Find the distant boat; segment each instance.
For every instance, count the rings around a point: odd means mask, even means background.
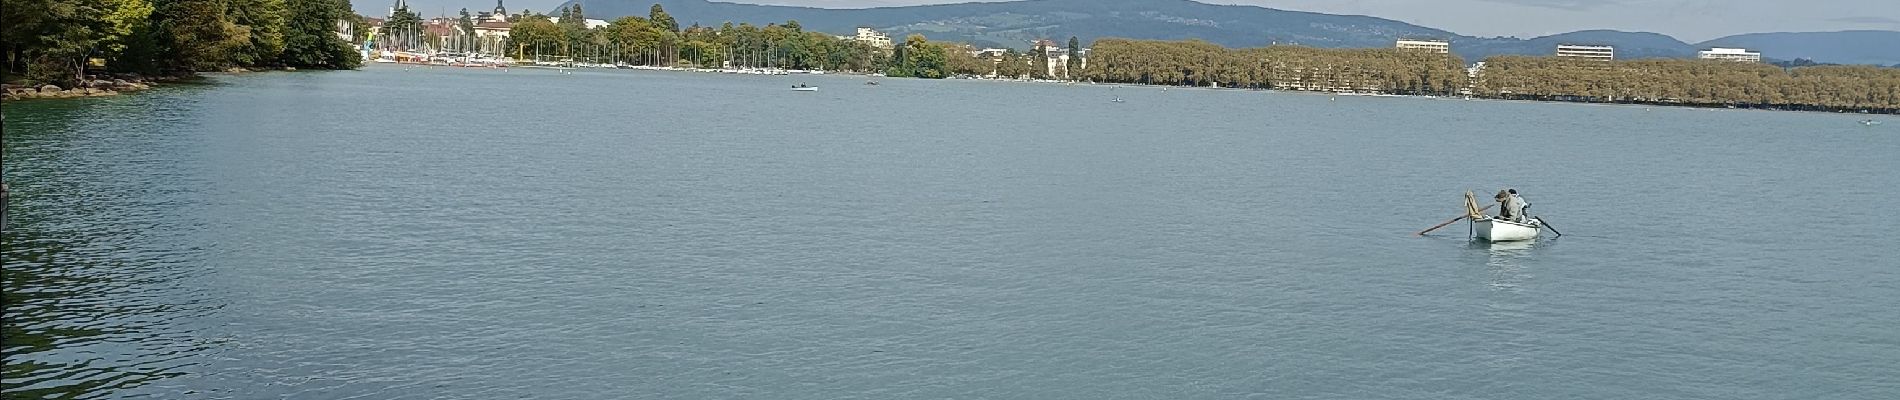
[[[795,91],[814,92],[818,90],[818,87],[800,84],[792,87],[792,90]]]
[[[1875,120],[1870,119],[1866,120],[1860,121],[1860,123],[1866,126],[1877,126],[1882,124],[1882,122]]]
[[[1112,98],[1111,102],[1116,103],[1124,103],[1125,101],[1124,99],[1117,97],[1113,99]]]
[[[865,85],[873,86],[880,85],[880,83],[876,81],[868,81],[864,83],[866,84]]]

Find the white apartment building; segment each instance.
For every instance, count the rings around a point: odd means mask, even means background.
[[[893,42],[887,35],[869,27],[857,27],[855,36],[840,36],[841,39],[866,42],[875,47],[886,49],[892,49],[894,46]]]
[[[588,29],[604,28],[605,27],[610,26],[610,22],[605,20],[598,19],[584,18],[583,21],[584,26]],[[550,17],[549,21],[557,24],[560,23],[561,17]]]
[[[1761,53],[1748,51],[1747,49],[1737,48],[1720,48],[1718,47],[1698,52],[1698,58],[1741,62],[1761,62]]]
[[[1396,48],[1401,49],[1416,49],[1430,51],[1440,54],[1448,54],[1450,45],[1448,41],[1444,40],[1413,40],[1401,39],[1396,42]]]
[[[1586,45],[1560,44],[1556,49],[1556,56],[1561,57],[1573,57],[1594,60],[1609,61],[1615,59],[1615,52],[1613,46],[1601,45]]]

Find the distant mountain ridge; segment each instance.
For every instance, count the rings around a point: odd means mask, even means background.
[[[1765,57],[1784,60],[1803,58],[1820,62],[1850,64],[1900,65],[1900,32],[1890,31],[1856,30],[1834,32],[1756,33],[1728,36],[1701,43],[1697,47],[1738,47],[1763,52]]]
[[[1398,38],[1431,38],[1451,40],[1454,52],[1470,62],[1497,55],[1550,55],[1558,43],[1615,45],[1619,58],[1693,58],[1697,50],[1712,46],[1744,47],[1764,52],[1765,57],[1780,59],[1807,58],[1824,63],[1900,64],[1900,31],[1863,31],[1814,33],[1763,33],[1731,36],[1693,45],[1658,33],[1591,30],[1527,39],[1474,37],[1383,18],[1281,10],[1255,6],[1209,4],[1186,0],[1033,0],[851,9],[834,9],[730,3],[705,0],[570,0],[560,6],[579,3],[590,18],[612,19],[624,16],[645,16],[656,2],[684,25],[718,26],[724,22],[763,24],[797,20],[807,30],[846,34],[863,25],[887,32],[896,40],[915,32],[937,40],[968,42],[983,47],[1027,48],[1033,39],[1064,39],[1075,35],[1086,43],[1102,37],[1171,40],[1198,39],[1231,47],[1255,47],[1279,43],[1331,48],[1388,48]]]

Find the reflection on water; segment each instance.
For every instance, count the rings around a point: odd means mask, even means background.
[[[840,90],[821,96],[790,95],[776,78],[618,72],[369,69],[360,72],[232,75],[192,95],[177,87],[98,101],[9,103],[4,167],[13,195],[0,253],[5,259],[4,398],[1115,398],[1423,398],[1714,398],[1900,398],[1900,346],[1888,345],[1900,286],[1889,244],[1900,240],[1870,204],[1891,204],[1895,185],[1858,185],[1900,171],[1899,141],[1856,135],[1812,135],[1813,127],[1842,125],[1827,115],[1682,111],[1629,119],[1616,107],[1312,96],[1228,91],[1125,91],[1134,109],[1074,100],[1104,88],[899,79],[865,90],[852,77],[802,77]],[[1481,175],[1532,189],[1570,234],[1618,233],[1521,243],[1464,243],[1452,225],[1434,241],[1373,235],[1399,219],[1442,219],[1455,191]],[[1644,206],[1673,218],[1628,226],[1628,193],[1665,192],[1679,200]],[[1443,157],[1492,142],[1495,132],[1528,132],[1521,149],[1481,157]],[[1788,244],[1787,239],[1840,231],[1867,234]],[[1032,130],[1014,129],[994,121],[1046,121]],[[1805,204],[1802,193],[1829,193],[1831,202]],[[510,99],[461,95],[474,86]]]
[[[176,150],[177,143],[165,144],[161,134],[171,130],[124,120],[151,121],[117,114],[125,102],[55,102],[9,105],[6,140],[8,189],[6,230],[0,236],[3,258],[5,383],[0,389],[6,398],[73,398],[108,397],[170,377],[181,376],[208,348],[191,323],[215,308],[191,268],[201,249],[189,240],[190,220],[177,214],[185,181],[175,180],[175,168],[150,168],[150,161]]]
[[[1493,242],[1474,239],[1467,242],[1467,247],[1475,251],[1482,251],[1486,258],[1486,266],[1490,277],[1487,282],[1492,288],[1516,292],[1531,276],[1525,269],[1524,264],[1528,259],[1532,258],[1537,247],[1541,245],[1538,241],[1525,241]]]

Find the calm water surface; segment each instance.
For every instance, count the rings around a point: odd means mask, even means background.
[[[846,76],[764,77],[611,71],[410,70],[377,66],[358,72],[253,74],[109,99],[7,103],[4,173],[14,192],[5,237],[5,395],[24,398],[846,398],[1896,399],[1900,384],[1900,122],[1865,128],[1851,115],[1307,95],[1282,93],[887,79],[877,87]],[[1424,239],[1409,233],[1458,214],[1464,190],[1491,191],[1516,186],[1564,236],[1528,245],[1472,245],[1461,223]],[[823,87],[814,94],[787,90],[800,81]]]

